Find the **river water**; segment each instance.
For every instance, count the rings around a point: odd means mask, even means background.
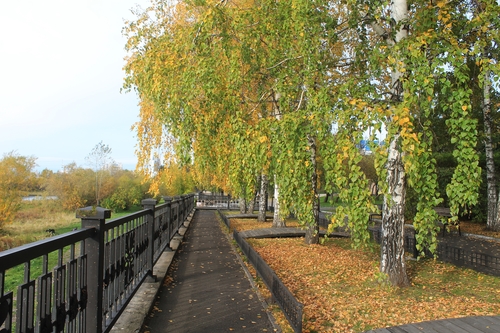
[[[43,196],[35,195],[31,195],[22,198],[23,201],[27,201],[44,200],[56,200],[59,198],[56,196]]]

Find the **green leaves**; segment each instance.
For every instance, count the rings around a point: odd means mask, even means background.
[[[473,11],[457,3],[413,1],[407,17],[395,26],[391,25],[387,1],[350,1],[333,5],[327,1],[239,1],[235,2],[181,1],[169,8],[160,0],[154,1],[149,13],[142,13],[124,29],[129,37],[126,88],[136,88],[142,100],[141,119],[136,128],[140,142],[138,151],[144,169],[155,156],[165,161],[180,159],[185,163],[191,163],[201,187],[219,187],[236,195],[250,196],[259,173],[277,174],[285,214],[293,210],[305,226],[315,224],[312,208],[317,199],[315,189],[322,184],[313,179],[320,163],[324,166],[324,187],[329,191],[337,191],[347,206],[338,210],[336,220],[344,222],[345,215],[356,245],[367,241],[368,214],[374,209],[368,189],[369,181],[359,165],[362,157],[358,144],[370,131],[372,140],[385,138],[386,144],[373,148],[380,190],[387,196],[387,144],[394,137],[399,137],[398,148],[402,154],[408,183],[417,194],[417,212],[413,222],[421,235],[417,240],[420,247],[435,248],[434,239],[436,214],[431,209],[442,202],[438,189],[433,144],[436,138],[431,126],[436,119],[445,120],[458,166],[447,190],[453,213],[458,212],[458,206],[476,202],[480,173],[476,154],[477,124],[472,115],[467,56],[475,54],[482,65],[498,73],[498,65],[487,60],[480,48],[492,43],[479,42],[471,47],[467,41],[477,30],[492,40],[499,35],[494,28],[499,16],[482,11],[469,24],[463,11]],[[395,31],[404,25],[408,26],[409,36],[394,44]],[[484,3],[493,13],[498,13],[497,5],[489,0]],[[483,22],[493,29],[482,32]],[[386,32],[377,36],[373,30]]]
[[[35,174],[33,170],[36,165],[36,158],[31,156],[22,156],[13,151],[5,154],[3,156],[0,160],[0,228],[5,224],[12,222],[12,221],[20,207],[22,196],[28,192],[35,182]]]

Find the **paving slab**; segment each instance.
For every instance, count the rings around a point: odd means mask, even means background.
[[[487,333],[500,332],[500,316],[474,316],[470,317],[466,317],[423,322],[403,325],[401,326],[378,329],[368,331],[365,333],[386,333],[390,332],[409,333],[425,332],[428,333]]]
[[[278,330],[273,325],[265,308],[251,284],[241,264],[239,257],[229,242],[228,238],[222,231],[214,211],[208,210],[197,210],[186,234],[176,254],[154,304],[153,310],[145,322],[141,332],[161,333],[166,332],[274,332]]]

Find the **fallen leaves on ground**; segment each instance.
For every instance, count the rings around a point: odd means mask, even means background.
[[[303,238],[287,238],[285,239],[254,239],[248,240],[301,303],[304,303],[303,332],[361,332],[372,329],[438,319],[478,315],[499,315],[500,293],[498,287],[500,279],[432,260],[418,261],[407,261],[412,286],[404,289],[391,287],[380,283],[378,271],[379,263],[378,250],[352,250],[348,239],[330,239],[323,245],[306,245]],[[282,314],[276,314],[277,320],[285,332],[293,332]],[[270,296],[263,283],[258,283],[265,298]],[[259,224],[263,228],[262,223],[247,220],[243,223]],[[240,223],[238,230],[245,230]]]
[[[480,235],[497,238],[500,238],[500,231],[496,231],[486,229],[486,224],[482,223],[477,223],[466,221],[462,221],[461,220],[460,225],[461,232]]]
[[[231,218],[230,221],[230,225],[231,231],[234,230],[242,231],[245,230],[252,230],[266,228],[272,228],[272,221],[261,222],[257,222],[256,219],[243,219]],[[297,220],[293,220],[289,219],[286,223],[286,227],[299,227]]]

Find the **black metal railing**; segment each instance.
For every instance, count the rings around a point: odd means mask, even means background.
[[[194,207],[194,194],[177,197],[157,207],[155,199],[142,200],[144,210],[107,222],[111,211],[98,207],[89,207],[79,210],[76,216],[82,219],[82,228],[77,230],[9,250],[0,252],[0,333],[19,332],[35,332],[39,333],[52,332],[108,332],[146,277],[153,274],[154,265]]]
[[[199,193],[196,197],[196,202],[197,208],[204,208],[225,209],[229,210],[232,209],[239,209],[239,199],[234,199],[229,195],[225,195],[207,194]]]
[[[442,261],[452,263],[458,266],[470,268],[480,272],[496,276],[500,276],[500,257],[494,256],[489,254],[472,251],[472,250],[455,247],[448,244],[438,244],[438,250],[437,248],[438,258]]]
[[[441,261],[451,263],[457,266],[469,268],[480,272],[496,276],[500,276],[500,257],[485,253],[480,252],[473,250],[450,245],[445,242],[439,242],[436,251],[437,258]],[[415,245],[414,229],[410,228],[405,228],[404,243],[405,251],[412,254],[416,258],[418,255]],[[371,227],[370,231],[374,240],[378,243],[381,243],[382,237],[382,233],[380,227]],[[424,252],[427,257],[433,257],[433,254],[426,250]]]
[[[240,199],[231,197],[231,195],[221,195],[205,193],[197,193],[196,196],[196,204],[197,208],[204,209],[216,209],[239,210],[240,208]],[[259,202],[257,199],[254,203],[254,207],[253,210],[259,210]]]
[[[236,230],[233,233],[233,238],[239,246],[241,250],[253,266],[268,288],[271,293],[273,298],[281,308],[287,319],[294,330],[294,332],[302,332],[302,324],[303,304],[297,301],[295,297],[277,276],[275,273],[263,259]]]

